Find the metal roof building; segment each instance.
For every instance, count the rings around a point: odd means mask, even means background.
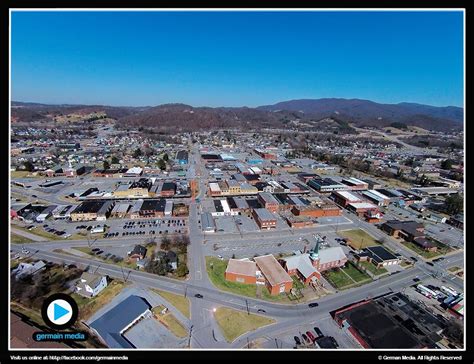
[[[110,348],[134,348],[136,347],[123,336],[123,333],[136,323],[138,320],[147,315],[151,315],[151,306],[144,298],[135,295],[131,295],[89,325],[93,328]]]

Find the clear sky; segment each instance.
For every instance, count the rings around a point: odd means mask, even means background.
[[[11,16],[11,70],[12,100],[48,103],[97,104],[141,106],[177,102],[200,106],[258,106],[292,99],[334,97],[367,99],[382,103],[415,102],[439,106],[463,106],[463,12],[194,12],[13,12]]]

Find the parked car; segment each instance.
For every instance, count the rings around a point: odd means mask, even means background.
[[[318,338],[324,336],[320,329],[317,327],[315,327],[313,328]]]
[[[312,342],[315,342],[316,338],[311,331],[307,331],[306,333],[308,337],[309,337]]]
[[[305,341],[305,342],[310,343],[311,342],[309,338],[304,334],[302,334],[302,336]]]
[[[430,266],[434,266],[435,265],[431,262],[426,262],[426,264]]]
[[[100,250],[100,248],[95,248],[91,249],[91,251],[95,252]]]
[[[301,341],[299,337],[298,336],[294,336],[295,343],[298,345],[301,345]]]
[[[410,259],[416,262],[418,261],[418,259],[414,257],[410,257]]]
[[[308,307],[313,308],[313,307],[317,307],[320,305],[318,303],[314,302],[309,304],[308,303]]]
[[[416,277],[414,278],[413,279],[414,282],[418,282],[421,280],[417,277]]]
[[[263,309],[258,309],[257,312],[265,313],[267,312]]]
[[[200,294],[195,294],[194,296],[197,298],[202,298],[204,297]]]

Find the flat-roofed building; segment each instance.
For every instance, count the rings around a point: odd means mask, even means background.
[[[260,229],[267,229],[276,228],[276,219],[274,215],[266,209],[264,208],[257,208],[252,210],[252,215]]]
[[[222,193],[218,183],[216,182],[210,182],[209,185],[209,192],[210,196],[220,196]]]
[[[353,203],[357,203],[362,201],[360,197],[348,191],[336,191],[331,193],[333,197],[335,202],[339,205],[345,207],[349,204]]]
[[[135,219],[140,218],[140,213],[141,207],[144,201],[145,200],[140,199],[140,200],[134,202],[128,213],[131,219]]]
[[[216,227],[215,222],[210,212],[203,212],[201,215],[201,221],[202,231],[205,233],[211,233],[216,231]]]
[[[160,196],[165,197],[173,197],[176,193],[176,184],[173,182],[164,182],[162,188],[160,192]]]
[[[335,181],[330,178],[326,178],[322,179],[313,179],[308,182],[308,185],[316,190],[321,193],[327,193],[335,191],[348,190],[350,189],[349,186],[339,183]]]
[[[368,190],[361,193],[365,196],[365,197],[371,201],[379,206],[387,206],[390,202],[390,198],[375,190]]]
[[[357,202],[355,203],[351,203],[346,206],[348,210],[353,212],[359,216],[363,216],[367,211],[378,211],[378,206],[368,202]]]
[[[265,284],[271,295],[276,295],[288,292],[292,289],[293,285],[293,280],[285,270],[275,258],[272,254],[253,258],[254,259],[265,280]]]
[[[120,218],[125,218],[131,205],[128,203],[116,203],[116,204],[112,210],[111,213],[111,217]]]
[[[279,209],[279,205],[280,205],[277,199],[271,194],[267,192],[262,192],[258,194],[258,198],[261,203],[263,207],[270,211],[276,213]]]
[[[368,183],[353,177],[349,177],[351,178],[346,178],[342,179],[342,183],[349,186],[351,190],[367,190],[368,188]]]
[[[71,221],[92,221],[97,219],[98,213],[104,205],[106,203],[103,201],[85,201],[80,204],[70,213]]]

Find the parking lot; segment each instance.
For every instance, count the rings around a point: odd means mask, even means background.
[[[339,328],[329,315],[320,320],[308,323],[304,323],[300,326],[278,336],[277,339],[286,344],[283,346],[289,346],[306,349],[318,349],[318,346],[314,344],[315,339],[324,336],[329,337],[333,337],[338,348],[361,348],[345,331]]]
[[[148,317],[143,319],[126,332],[123,334],[137,349],[162,348],[181,348],[185,347],[187,343],[187,339],[178,338],[162,324],[152,317]]]

